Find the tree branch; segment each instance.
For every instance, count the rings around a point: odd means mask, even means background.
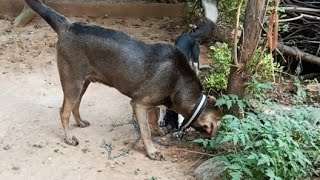
[[[320,13],[320,9],[308,8],[302,7],[298,7],[294,6],[296,7],[278,7],[284,9],[285,11],[292,12],[311,12]]]
[[[280,43],[277,46],[278,49],[285,54],[291,55],[296,57],[300,58],[305,61],[311,63],[315,65],[320,66],[320,57],[315,56],[311,54],[304,52],[295,47],[292,47],[284,45]]]
[[[306,18],[316,20],[320,20],[320,17],[316,16],[309,15],[305,14],[301,14],[301,15],[293,18],[287,19],[283,19],[278,21],[281,22],[287,22],[297,20],[302,18]]]
[[[238,32],[240,17],[242,4],[243,2],[243,0],[241,0],[241,1],[237,10],[236,23],[235,22],[234,35],[234,58],[233,56],[234,60],[234,64],[235,66],[239,66],[238,56],[237,53],[238,39],[237,35],[238,37]]]

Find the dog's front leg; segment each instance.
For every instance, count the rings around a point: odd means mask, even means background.
[[[143,141],[146,148],[147,153],[150,159],[155,160],[161,160],[164,158],[163,157],[160,151],[156,149],[152,141],[151,136],[151,132],[150,130],[148,118],[149,118],[149,112],[154,108],[152,108],[148,106],[133,102],[132,100],[131,103],[134,113],[135,113],[138,124],[140,129],[140,133]]]

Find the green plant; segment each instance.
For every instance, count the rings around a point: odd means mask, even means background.
[[[210,139],[199,139],[194,141],[211,150],[218,152],[216,157],[212,159],[217,162],[222,160],[225,164],[225,169],[221,177],[228,179],[297,179],[309,178],[314,175],[319,175],[320,171],[316,167],[320,165],[320,125],[320,112],[317,107],[308,105],[297,105],[293,106],[288,110],[283,109],[280,105],[273,103],[265,98],[265,96],[252,96],[257,97],[259,106],[253,110],[249,108],[242,108],[245,110],[244,117],[240,119],[236,117],[229,115],[224,116],[221,121],[221,128],[217,137]],[[218,106],[225,105],[229,108],[233,103],[242,104],[247,104],[251,107],[258,106],[248,103],[250,102],[243,99],[244,103],[233,95],[227,99],[224,95],[222,99],[217,101]],[[263,93],[272,89],[268,83],[259,86],[256,80],[253,86],[254,91],[258,93]]]
[[[254,75],[251,79],[251,80],[246,89],[249,97],[247,98],[251,98],[260,102],[264,102],[264,103],[269,100],[267,98],[267,93],[271,90],[273,89],[272,84],[272,83],[268,81],[262,82],[264,83],[259,82],[255,77]]]
[[[300,78],[295,77],[297,78],[294,78],[294,85],[296,86],[297,90],[295,97],[295,103],[298,104],[303,104],[307,97],[306,89],[301,83],[299,79]]]
[[[235,22],[237,11],[237,9],[240,4],[241,0],[232,0],[234,1],[226,0],[220,0],[218,5],[219,7],[220,12],[223,12],[219,14],[221,20],[231,24],[234,24]],[[243,4],[242,2],[241,12],[241,16],[239,17],[243,17],[246,5],[247,0],[244,0]]]
[[[231,56],[231,50],[226,43],[223,43],[221,47],[219,48],[212,46],[211,45],[210,49],[213,53],[212,60],[215,65],[215,66],[204,79],[204,84],[207,89],[214,89],[219,91],[223,91],[226,90],[227,86],[228,76],[230,72]]]
[[[234,103],[235,104],[238,105],[238,106],[242,112],[246,107],[246,102],[238,98],[238,96],[231,94],[227,95],[222,95],[216,102],[215,106],[222,107],[224,105],[226,105],[227,109],[230,109]]]
[[[248,72],[249,76],[254,76],[255,78],[260,80],[265,79],[270,79],[274,77],[275,73],[281,73],[283,70],[283,68],[279,63],[275,62],[271,54],[266,51],[267,49],[262,47],[258,47],[253,56],[251,61],[246,65],[246,71]]]
[[[211,58],[214,65],[215,65],[204,79],[203,83],[208,90],[213,89],[219,91],[225,91],[227,87],[229,72],[230,74],[230,67],[232,60],[232,52],[230,48],[229,48],[227,44],[223,43],[221,47],[210,46],[210,50],[212,50],[213,54]],[[246,70],[248,77],[253,78],[259,80],[268,80],[273,78],[276,73],[280,73],[283,71],[283,67],[278,63],[274,62],[272,55],[266,52],[266,48],[259,47],[255,52],[253,56],[251,61],[246,65]]]

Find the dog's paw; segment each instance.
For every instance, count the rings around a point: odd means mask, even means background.
[[[168,134],[169,132],[168,128],[164,127],[160,127],[162,128],[159,128],[159,136],[163,137],[164,136]]]
[[[150,159],[160,161],[166,160],[165,159],[161,152],[157,150],[156,151],[148,152],[148,155]]]
[[[89,122],[85,120],[81,120],[80,123],[81,124],[78,124],[79,127],[84,128],[90,126],[90,122]]]
[[[159,124],[160,127],[165,127],[166,126],[166,122],[164,121],[160,121]]]
[[[76,146],[80,143],[79,142],[75,136],[72,136],[72,138],[66,138],[66,143],[69,145]]]
[[[158,136],[162,137],[168,134],[169,132],[169,130],[165,127],[160,127],[162,128],[158,127],[155,129],[153,129],[151,130],[152,136]]]

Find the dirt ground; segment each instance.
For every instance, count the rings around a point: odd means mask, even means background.
[[[59,109],[62,103],[62,93],[55,58],[55,49],[56,35],[42,19],[38,18],[24,28],[13,28],[11,20],[1,18],[0,23],[0,138],[0,179],[28,179],[37,180],[48,179],[52,180],[59,179],[73,180],[78,179],[140,179],[173,179],[177,180],[194,179],[193,174],[194,167],[199,164],[199,155],[178,150],[176,146],[166,147],[155,144],[166,157],[166,161],[153,161],[147,158],[145,150],[141,141],[130,153],[129,157],[123,157],[113,160],[108,160],[106,150],[100,147],[104,139],[112,140],[115,155],[119,150],[129,148],[129,146],[137,136],[132,124],[127,123],[131,120],[132,110],[129,103],[129,99],[114,89],[100,84],[91,84],[87,92],[84,96],[80,110],[83,118],[91,122],[91,127],[83,128],[75,127],[75,122],[71,118],[72,131],[79,141],[79,146],[73,147],[65,144],[59,116]],[[171,43],[173,38],[183,30],[174,24],[176,20],[164,19],[152,19],[72,18],[74,20],[78,20],[120,30],[142,40],[149,41],[163,41]],[[201,50],[206,54],[206,48],[202,46]],[[167,30],[170,25],[174,27],[171,31]]]

